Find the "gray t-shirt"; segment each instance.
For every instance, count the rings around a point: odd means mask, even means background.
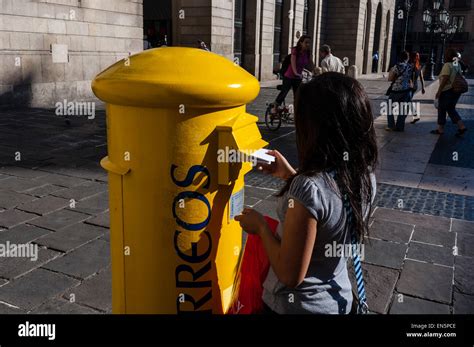
[[[346,215],[337,185],[331,175],[324,172],[316,176],[311,177],[300,175],[294,179],[288,191],[278,199],[277,213],[280,221],[277,231],[278,238],[283,239],[283,226],[290,199],[296,200],[305,206],[318,222],[316,240],[308,270],[304,280],[296,289],[289,288],[280,282],[271,267],[263,285],[264,289],[262,297],[266,305],[275,312],[282,314],[349,314],[352,303],[352,290],[347,269],[347,255],[330,257],[325,256],[327,249],[326,245],[346,245],[350,248],[351,240],[350,232],[346,226]],[[372,175],[372,183],[374,195],[376,187],[375,176]]]

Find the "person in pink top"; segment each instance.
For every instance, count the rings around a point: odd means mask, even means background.
[[[303,69],[311,63],[310,52],[310,48],[311,38],[307,34],[300,37],[296,46],[291,49],[291,63],[285,73],[284,73],[281,91],[277,97],[272,110],[272,114],[277,112],[277,107],[281,105],[285,99],[290,89],[293,89],[294,96],[295,95],[302,80]]]

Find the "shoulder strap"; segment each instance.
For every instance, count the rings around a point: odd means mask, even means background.
[[[358,297],[359,301],[357,308],[357,314],[368,314],[368,307],[366,295],[360,256],[358,248],[359,244],[357,235],[353,223],[353,210],[350,204],[350,201],[347,193],[341,191],[343,199],[343,204],[347,218],[347,224],[351,235],[352,252],[351,252],[354,271],[356,280],[357,292]],[[336,181],[337,176],[336,172],[333,171],[329,173]]]
[[[348,196],[344,193],[344,206],[346,213],[347,219],[347,223],[349,227],[351,234],[352,252],[351,252],[356,281],[357,291],[359,301],[357,309],[358,314],[368,314],[368,307],[362,270],[361,261],[358,248],[358,242],[356,232],[352,222],[353,218],[353,213]]]

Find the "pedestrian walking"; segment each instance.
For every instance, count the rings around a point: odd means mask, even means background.
[[[456,49],[452,48],[448,48],[445,52],[445,59],[446,63],[443,66],[439,76],[439,88],[435,97],[438,104],[438,128],[431,131],[432,134],[443,135],[446,122],[446,114],[448,114],[453,124],[457,124],[458,129],[456,136],[461,138],[467,130],[456,108],[457,103],[461,95],[459,91],[455,89],[455,82],[456,78],[463,78],[461,66],[458,62],[458,53]]]
[[[391,105],[397,105],[396,109],[398,109],[396,122],[395,119],[394,108],[389,109],[387,113],[387,121],[388,125],[386,129],[388,131],[394,131],[403,132],[404,130],[408,107],[405,107],[406,103],[410,102],[413,87],[412,74],[412,68],[409,62],[409,52],[403,51],[400,56],[400,61],[390,71],[388,79],[392,84],[387,92]]]
[[[331,46],[327,45],[323,45],[320,49],[320,55],[322,59],[321,64],[322,71],[323,73],[330,72],[336,72],[340,73],[345,74],[345,68],[343,62],[337,57],[332,54]]]
[[[416,93],[418,89],[418,80],[420,81],[422,94],[425,94],[425,83],[422,71],[423,69],[420,62],[420,54],[417,52],[410,52],[410,63],[412,70],[412,74],[413,88],[410,97],[410,102],[412,102],[413,98]],[[413,119],[410,124],[414,124],[420,120],[420,115],[416,113],[416,109],[417,108],[413,107]]]

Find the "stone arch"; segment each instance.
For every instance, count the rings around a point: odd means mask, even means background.
[[[392,11],[388,10],[386,16],[385,36],[384,45],[384,53],[383,66],[383,70],[384,72],[388,70],[389,58],[389,50],[388,50],[390,42],[391,41],[389,36],[390,32],[391,24],[391,12]]]
[[[364,21],[365,23],[363,35],[363,69],[362,73],[366,74],[368,73],[369,59],[370,51],[369,46],[371,33],[372,13],[372,5],[371,0],[367,0]]]
[[[377,6],[375,21],[374,33],[374,37],[371,55],[371,57],[376,53],[374,52],[378,52],[379,56],[378,66],[373,66],[372,68],[372,72],[376,72],[376,74],[379,70],[380,62],[380,46],[382,30],[382,4],[380,1]]]

